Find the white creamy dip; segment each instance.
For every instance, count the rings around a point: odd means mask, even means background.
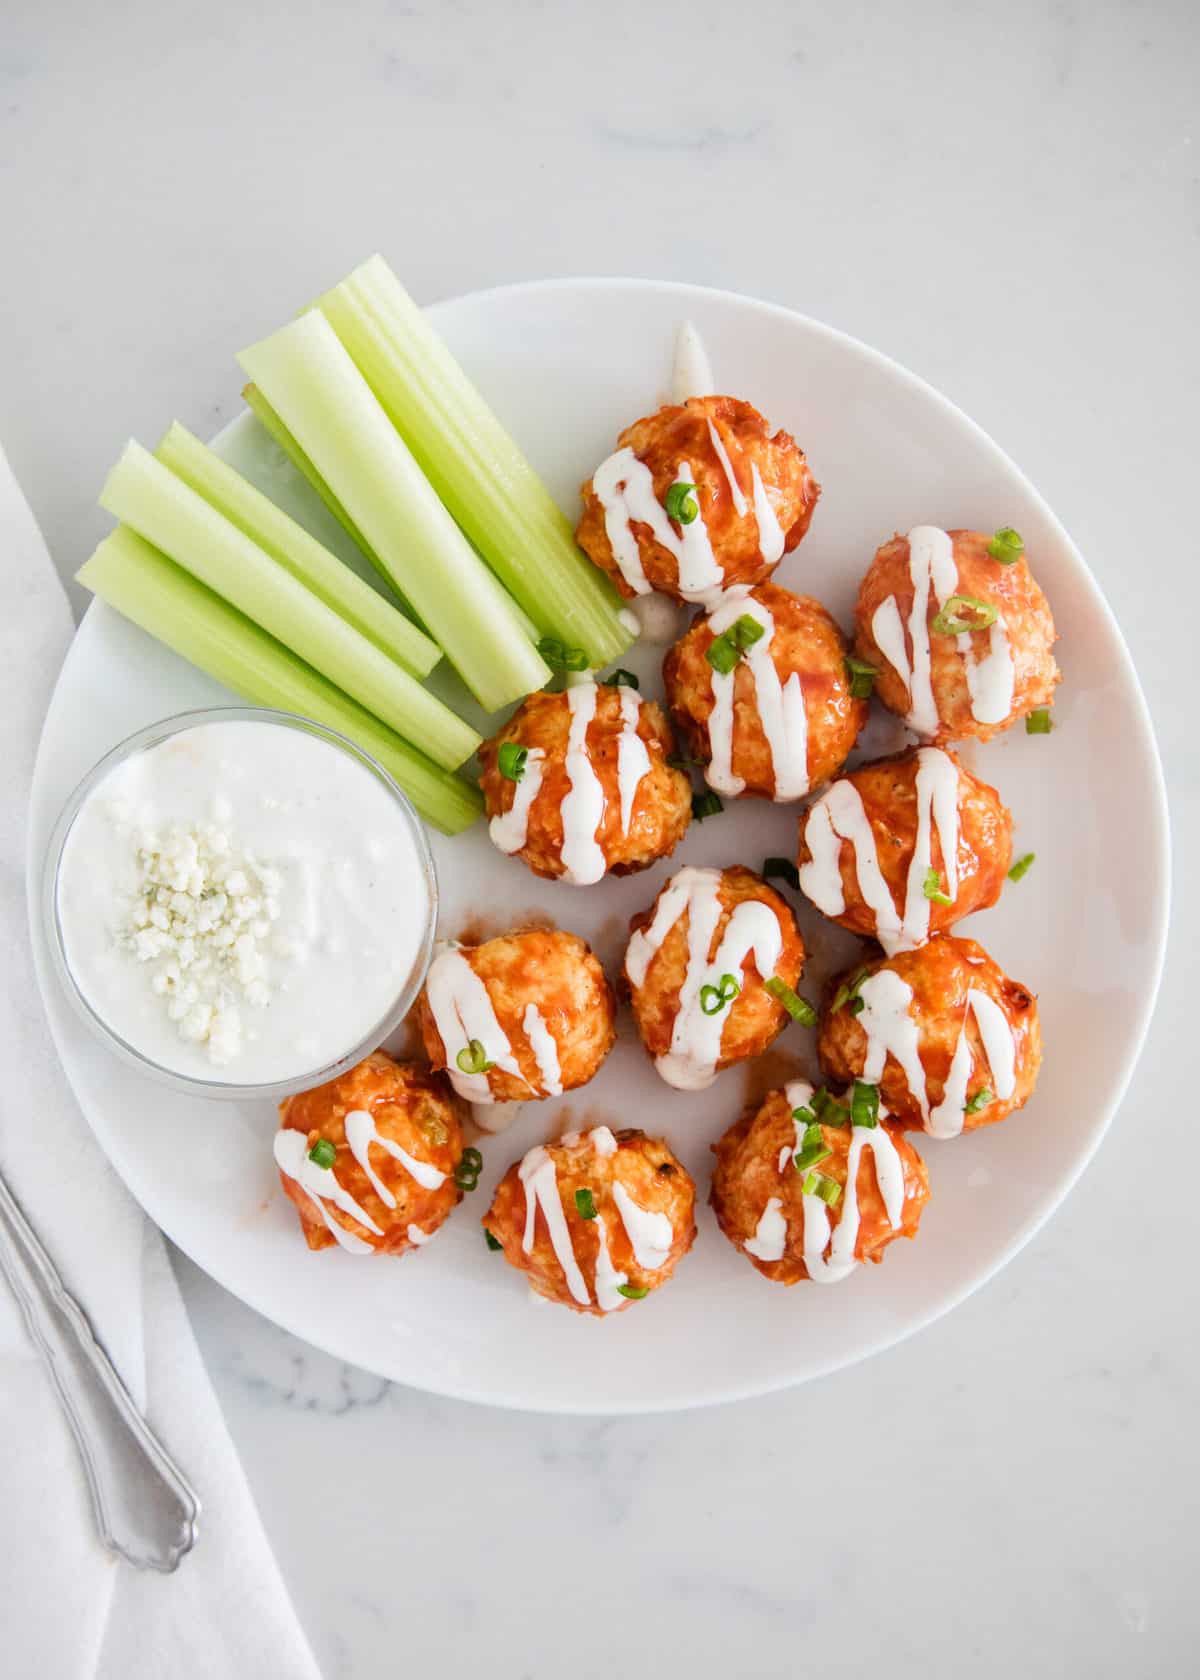
[[[149,1060],[177,1074],[234,1085],[266,1084],[319,1072],[349,1052],[386,1016],[414,972],[431,914],[430,888],[416,837],[388,788],[348,753],[317,735],[270,721],[226,719],[189,727],[121,761],[89,792],[70,829],[59,866],[56,907],[67,964],[88,1005],[116,1034]]]

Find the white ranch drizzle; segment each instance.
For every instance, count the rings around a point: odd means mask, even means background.
[[[431,1190],[440,1187],[447,1175],[429,1163],[417,1160],[400,1146],[378,1132],[372,1115],[367,1110],[354,1110],[346,1114],[344,1122],[347,1143],[354,1157],[385,1206],[395,1208],[396,1198],[374,1171],[369,1162],[369,1147],[373,1142],[401,1164],[418,1185]]]
[[[579,885],[592,884],[600,880],[606,872],[605,856],[595,837],[605,813],[605,793],[588,751],[587,730],[595,715],[598,689],[591,681],[566,689],[570,718],[565,764],[569,787],[561,806],[563,833],[561,853],[565,879]]]
[[[371,1245],[333,1220],[325,1204],[326,1199],[375,1234],[382,1237],[384,1233],[352,1196],[340,1185],[332,1169],[319,1167],[309,1159],[307,1136],[296,1129],[285,1127],[276,1132],[273,1144],[274,1159],[279,1169],[300,1186],[339,1245],[348,1252],[363,1254],[373,1252]]]
[[[804,1265],[813,1281],[829,1284],[843,1280],[858,1264],[854,1253],[860,1222],[856,1179],[864,1147],[872,1148],[878,1184],[890,1225],[898,1230],[902,1218],[904,1195],[903,1165],[890,1135],[881,1127],[853,1127],[847,1159],[847,1174],[842,1196],[842,1214],[837,1226],[833,1228],[828,1206],[819,1196],[802,1192]],[[746,1252],[767,1263],[779,1262],[786,1252],[787,1224],[782,1197],[769,1197],[752,1237],[743,1244]],[[781,1177],[796,1171],[794,1160],[803,1143],[806,1122],[793,1117],[794,1143],[780,1149],[778,1168]],[[814,1091],[807,1081],[792,1081],[785,1088],[785,1096],[792,1111],[808,1106]]]
[[[690,397],[707,396],[715,393],[714,377],[706,350],[698,330],[690,320],[685,320],[678,328],[675,342],[670,395],[675,403],[682,404]]]
[[[626,971],[634,988],[643,984],[650,961],[676,922],[688,913],[688,957],[669,1052],[656,1058],[656,1068],[665,1081],[678,1089],[694,1091],[707,1088],[715,1078],[727,1008],[707,1016],[701,1008],[700,995],[704,985],[719,985],[722,975],[731,973],[741,985],[744,959],[753,954],[758,973],[765,979],[774,975],[782,948],[782,932],[775,911],[760,900],[745,900],[737,904],[729,918],[719,946],[710,962],[708,953],[722,914],[719,892],[721,873],[717,869],[686,867],[680,870],[660,896],[649,925],[632,936],[626,954]]]
[[[712,606],[723,594],[724,571],[716,558],[701,508],[696,517],[677,532],[655,492],[653,474],[630,446],[621,447],[600,464],[592,478],[593,488],[604,510],[605,529],[615,561],[625,582],[638,596],[649,593],[651,586],[645,573],[633,524],[648,525],[656,542],[675,558],[678,569],[677,593],[686,600]],[[771,566],[782,556],[785,538],[756,464],[751,467],[753,504],[758,526],[760,556]],[[689,462],[682,460],[676,466],[676,482],[694,483]],[[721,450],[722,466],[732,487],[736,483],[726,451]],[[745,496],[738,488],[737,495],[745,506]]]
[[[990,1071],[992,1090],[997,1098],[1008,1101],[1015,1092],[1016,1043],[1003,1009],[986,993],[969,987],[963,1021],[949,1071],[944,1082],[942,1102],[931,1110],[925,1071],[919,1055],[918,1025],[911,1015],[912,990],[901,977],[884,968],[864,981],[858,990],[864,1006],[857,1018],[867,1037],[867,1050],[861,1077],[869,1083],[879,1084],[889,1053],[900,1066],[909,1089],[920,1110],[925,1131],[942,1140],[960,1135],[964,1124],[966,1094],[973,1058],[966,1030],[968,1014],[974,1016]]]
[[[448,1075],[456,1091],[468,1102],[482,1104],[494,1102],[486,1073],[466,1074],[458,1067],[457,1056],[475,1040],[483,1046],[486,1060],[517,1077],[524,1079],[508,1038],[501,1027],[485,985],[459,948],[447,945],[437,952],[426,977],[426,997],[432,1017],[445,1049]]]
[[[749,505],[736,477],[721,435],[713,420],[709,419],[707,423],[710,439],[725,476],[735,511],[740,516],[745,516]]]
[[[617,745],[617,776],[622,834],[627,837],[639,786],[651,769],[649,752],[638,731],[642,703],[637,692],[628,686],[621,686],[618,690],[622,719],[622,728]]]
[[[541,1087],[546,1095],[557,1096],[562,1094],[561,1072],[557,1044],[536,1004],[528,1003],[523,1014],[522,1025],[537,1063]]]
[[[659,1270],[669,1257],[674,1238],[672,1223],[668,1215],[645,1209],[635,1202],[624,1185],[617,1181],[612,1186],[613,1198],[638,1265],[646,1270]]]
[[[771,651],[776,622],[768,608],[743,589],[729,591],[720,607],[710,616],[709,627],[715,636],[724,633],[744,615],[753,619],[765,632],[742,656],[754,684],[756,708],[771,755],[777,802],[799,798],[810,790],[807,766],[807,720],[800,674],[793,671],[782,684]],[[730,673],[712,672],[713,707],[708,720],[711,760],[705,772],[706,781],[718,792],[737,797],[745,788],[745,781],[732,770],[736,665]]]
[[[408,1224],[406,1233],[408,1240],[415,1246],[420,1246],[430,1241],[434,1233],[425,1232],[415,1224]]]
[[[958,591],[959,577],[949,533],[937,527],[915,526],[908,534],[909,572],[914,594],[906,631],[912,646],[911,662],[898,600],[890,595],[874,612],[871,629],[876,644],[908,688],[911,705],[905,721],[919,735],[931,737],[938,731],[939,717],[932,686],[930,634],[928,617],[931,589],[939,609]],[[976,657],[970,632],[954,638],[964,664],[973,717],[983,724],[1000,724],[1012,709],[1015,669],[1003,615],[998,615],[989,630],[989,651],[981,660]]]
[[[544,769],[544,751],[539,748],[530,748],[527,753],[522,778],[516,783],[512,803],[508,810],[493,817],[489,824],[489,835],[494,845],[503,852],[510,855],[520,850],[526,843],[530,811],[542,784]]]
[[[576,1256],[558,1189],[555,1163],[547,1148],[539,1145],[527,1152],[517,1172],[525,1191],[526,1205],[522,1251],[531,1254],[535,1238],[537,1209],[541,1207],[553,1250],[573,1299],[582,1306],[591,1305],[591,1297]],[[596,1304],[605,1312],[615,1310],[625,1303],[619,1289],[628,1282],[627,1275],[615,1268],[609,1253],[607,1228],[599,1212],[594,1223],[598,1240],[595,1274]],[[619,1148],[610,1128],[601,1125],[586,1134],[598,1158],[608,1158]],[[573,1148],[583,1142],[584,1134],[569,1131],[559,1140],[562,1145]],[[638,1247],[630,1231],[630,1239],[640,1265],[656,1270],[662,1259],[652,1266],[638,1255]],[[630,1201],[629,1206],[648,1220],[667,1216],[650,1215]],[[629,1232],[629,1224],[622,1210],[621,1217]],[[615,1184],[614,1195],[624,1187]]]
[[[942,850],[945,891],[955,900],[958,889],[958,770],[953,760],[941,748],[919,748],[916,781],[918,824],[906,886],[904,911],[901,917],[879,866],[874,834],[858,790],[850,779],[836,780],[810,808],[804,820],[804,837],[811,856],[799,869],[802,891],[827,915],[835,918],[846,910],[840,865],[843,841],[852,847],[859,891],[876,919],[876,936],[888,955],[915,948],[928,939],[931,904],[924,891],[925,878],[932,865],[932,832],[936,825]]]

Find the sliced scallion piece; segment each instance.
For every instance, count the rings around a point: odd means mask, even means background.
[[[850,681],[850,693],[853,698],[866,699],[872,694],[875,681],[879,674],[879,667],[848,654],[843,661]]]
[[[574,1199],[577,1212],[582,1219],[589,1221],[597,1219],[597,1212],[593,1192],[588,1188],[582,1188],[575,1191]]]
[[[640,680],[636,674],[624,668],[618,668],[600,680],[602,686],[623,687],[628,687],[636,690],[640,690]]]
[[[1049,710],[1045,708],[1038,708],[1027,714],[1025,718],[1025,732],[1030,735],[1049,734],[1054,726]]]
[[[815,1091],[811,1100],[811,1106],[816,1116],[822,1123],[841,1127],[849,1124],[851,1119],[850,1109],[846,1105],[839,1103],[825,1087],[820,1087]]]
[[[489,1250],[494,1252],[501,1251],[503,1246],[501,1242],[493,1235],[491,1231],[485,1228],[484,1233],[486,1244]]]
[[[1034,863],[1036,854],[1031,852],[1026,854],[1014,863],[1008,872],[1008,879],[1013,882],[1019,882],[1028,871]]]
[[[537,643],[537,650],[552,671],[559,674],[567,672],[579,673],[588,669],[588,660],[585,650],[579,647],[567,647],[559,638],[544,635]]]
[[[800,1150],[795,1154],[794,1161],[797,1172],[806,1172],[830,1156],[833,1152],[825,1142],[821,1126],[815,1122],[806,1126]]]
[[[480,1040],[473,1038],[468,1044],[458,1051],[456,1058],[456,1065],[461,1072],[467,1075],[480,1075],[490,1071],[495,1065],[488,1057],[485,1046]]]
[[[938,635],[955,635],[983,630],[993,624],[998,616],[998,609],[995,604],[983,601],[976,597],[955,593],[949,597],[931,622],[931,630]]]
[[[861,967],[838,985],[830,1006],[830,1012],[835,1013],[846,1006],[857,1004],[858,1008],[852,1008],[852,1013],[858,1014],[864,1006],[864,1002],[859,995],[860,988],[871,972],[868,967]]]
[[[1010,565],[1019,560],[1024,552],[1024,543],[1019,533],[1013,527],[1002,527],[997,529],[987,545],[987,552],[989,556],[1003,564]]]
[[[516,783],[520,782],[524,775],[529,748],[510,740],[501,743],[498,753],[497,766],[501,776]]]
[[[974,1115],[991,1104],[994,1099],[994,1093],[988,1087],[981,1087],[969,1100],[965,1105],[964,1112],[969,1115]]]
[[[730,628],[714,638],[706,652],[706,660],[719,674],[728,675],[734,668],[744,651],[759,641],[765,633],[764,626],[750,614],[742,614]]]
[[[692,801],[692,816],[696,821],[701,822],[712,816],[723,812],[723,803],[716,793],[709,790],[700,794],[694,795]]]
[[[810,1171],[804,1179],[802,1187],[804,1195],[815,1195],[829,1206],[835,1206],[841,1197],[842,1189],[837,1180],[815,1171]]]
[[[768,857],[763,863],[761,873],[765,880],[782,879],[794,890],[799,890],[799,873],[797,865],[789,859],[782,857]]]
[[[851,1103],[851,1114],[852,1124],[857,1127],[875,1128],[878,1124],[879,1098],[879,1090],[877,1085],[858,1080],[854,1083]]]
[[[308,1151],[308,1159],[318,1167],[324,1169],[331,1169],[336,1161],[336,1147],[329,1139],[319,1138]]]
[[[741,985],[733,974],[727,973],[721,975],[718,985],[706,984],[700,987],[699,999],[702,1012],[706,1015],[716,1015],[740,994]]]
[[[784,1009],[792,1019],[808,1027],[816,1026],[817,1012],[809,1002],[800,996],[779,977],[771,977],[764,982],[764,988]]]
[[[643,1300],[649,1293],[648,1287],[626,1284],[618,1286],[618,1293],[630,1300]]]
[[[936,868],[930,867],[926,872],[923,883],[923,892],[925,897],[933,903],[943,906],[950,906],[955,901],[942,889],[940,874]]]
[[[697,488],[694,484],[676,480],[668,489],[664,501],[664,507],[669,517],[684,525],[692,523],[698,515],[699,509],[695,493]]]

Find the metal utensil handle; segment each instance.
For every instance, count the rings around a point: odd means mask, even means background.
[[[139,1568],[171,1573],[196,1542],[199,1502],[196,1493],[147,1425],[98,1340],[84,1311],[65,1287],[53,1263],[0,1174],[0,1269],[13,1289],[31,1337],[46,1362],[80,1451],[100,1537],[105,1546]]]

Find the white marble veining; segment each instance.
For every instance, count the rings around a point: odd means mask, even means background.
[[[1162,734],[1182,855],[1200,842],[1200,795],[1175,603],[1191,595],[1189,544],[1200,210],[1194,104],[1200,21],[1184,4],[822,6],[765,0],[748,12],[709,1],[546,5],[351,0],[334,10],[216,0],[196,11],[11,0],[0,36],[0,204],[8,237],[0,331],[0,433],[64,571],[74,569],[103,525],[93,494],[127,434],[152,437],[176,412],[202,432],[228,417],[236,387],[228,352],[381,245],[421,298],[542,274],[637,270],[775,297],[878,344],[940,386],[1014,452],[1088,554],[1132,645]],[[328,1675],[368,1680],[404,1669],[514,1680],[571,1674],[820,1675],[1126,1676],[1185,1671],[1198,1628],[1184,1502],[1197,1468],[1193,1426],[1200,1374],[1191,1310],[1193,1198],[1185,1177],[1153,1168],[1184,1117],[1172,1062],[1197,961],[1177,939],[1156,1024],[1124,1115],[1065,1209],[995,1283],[908,1345],[800,1392],[679,1418],[576,1422],[491,1413],[405,1391],[337,1365],[262,1321],[180,1260],[199,1336],[301,1615]],[[1127,1213],[1130,1172],[1161,1202],[1135,1279],[1114,1239]],[[1197,888],[1182,877],[1175,920],[1195,925]],[[830,482],[865,465],[826,462]]]

